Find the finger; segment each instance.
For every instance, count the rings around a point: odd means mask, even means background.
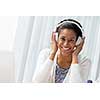
[[[51,37],[50,41],[53,41],[53,36],[54,32],[53,31]]]
[[[77,48],[77,47],[76,45],[73,50],[74,52]]]
[[[75,48],[72,50],[72,53],[76,51],[77,47],[73,47]]]

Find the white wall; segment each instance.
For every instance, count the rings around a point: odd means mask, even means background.
[[[18,16],[0,16],[0,82],[15,82],[15,72],[14,68],[15,70],[14,61],[14,52],[13,54],[14,50],[14,44],[16,31]]]
[[[0,82],[15,82],[15,74],[14,71],[15,73],[14,66],[14,54],[12,52],[4,51],[0,51]]]
[[[13,51],[13,47],[15,39],[16,30],[17,24],[18,16],[0,16],[0,50],[3,51],[4,50],[9,51]]]

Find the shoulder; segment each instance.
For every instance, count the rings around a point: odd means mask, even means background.
[[[37,64],[37,69],[40,68],[41,64],[43,64],[49,56],[50,49],[48,48],[44,48],[46,49],[41,50],[39,54],[38,53]]]

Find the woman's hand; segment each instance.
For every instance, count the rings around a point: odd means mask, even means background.
[[[54,60],[55,55],[58,49],[56,38],[56,33],[54,31],[52,34],[50,43],[51,47],[50,57],[48,57],[52,60]]]
[[[78,63],[78,55],[82,49],[84,44],[85,38],[86,37],[82,38],[82,40],[80,44],[75,46],[75,50],[73,50],[72,57],[72,62],[73,64]]]

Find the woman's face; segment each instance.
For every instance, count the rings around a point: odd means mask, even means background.
[[[60,53],[64,56],[68,56],[70,53],[71,55],[75,46],[76,40],[76,36],[75,32],[71,29],[62,29],[60,32],[58,40],[58,48],[60,49]]]

